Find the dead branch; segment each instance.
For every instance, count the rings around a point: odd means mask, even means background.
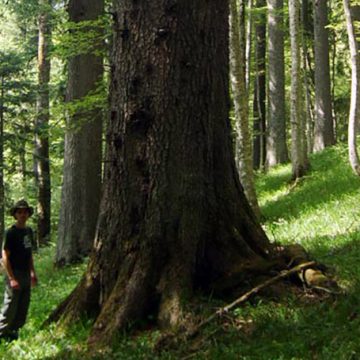
[[[306,268],[316,265],[316,262],[310,261],[296,266],[289,270],[282,271],[281,273],[257,286],[253,288],[235,300],[231,303],[219,309],[214,313],[207,318],[200,322],[195,328],[191,329],[184,334],[186,340],[193,337],[199,332],[199,330],[203,327],[215,319],[222,316],[223,314],[228,312],[235,307],[241,303],[245,302],[249,297],[257,293],[261,290],[270,285],[274,283]]]

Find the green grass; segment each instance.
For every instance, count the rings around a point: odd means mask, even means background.
[[[290,291],[284,299],[276,301],[263,297],[256,297],[234,311],[228,323],[212,324],[203,331],[203,342],[190,359],[280,359],[360,359],[360,267],[359,263],[360,245],[360,178],[353,175],[347,160],[347,152],[345,146],[339,145],[311,157],[311,172],[294,186],[289,183],[291,172],[290,165],[276,167],[267,174],[259,174],[257,178],[257,188],[264,219],[263,226],[271,240],[286,244],[295,242],[303,245],[313,258],[329,266],[335,273],[338,282],[344,290],[344,295],[322,299],[305,298],[301,300]],[[52,268],[53,248],[41,250],[35,257],[40,283],[33,293],[28,322],[22,330],[20,340],[7,345],[0,344],[0,359],[85,359],[85,342],[89,329],[89,323],[80,323],[69,329],[50,327],[39,331],[41,324],[54,307],[71,291],[84,269],[84,265],[69,267],[60,271]],[[106,353],[96,355],[98,359],[176,359],[191,354],[190,343],[183,344],[177,349],[167,353],[155,354],[152,350],[152,346],[159,332],[151,330],[128,335],[120,334],[114,347]],[[219,302],[209,301],[212,308],[219,306]]]
[[[39,282],[38,286],[33,289],[31,303],[29,311],[27,323],[21,331],[19,340],[8,344],[3,342],[0,343],[0,359],[18,360],[19,359],[40,359],[53,358],[59,353],[67,349],[76,347],[79,341],[84,341],[88,332],[87,326],[83,324],[76,324],[73,328],[64,330],[57,328],[53,325],[43,330],[39,330],[43,322],[55,307],[72,289],[78,281],[84,269],[84,264],[75,266],[67,267],[59,271],[53,267],[53,259],[54,247],[42,248],[34,255],[34,260]],[[2,294],[4,286],[2,281],[0,288]],[[67,359],[72,359],[69,355]]]

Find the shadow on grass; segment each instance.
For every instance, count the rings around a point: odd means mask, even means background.
[[[295,218],[302,212],[306,210],[318,208],[331,201],[338,201],[345,197],[360,191],[360,178],[352,174],[351,168],[343,157],[339,157],[338,152],[334,149],[329,149],[319,154],[315,154],[312,158],[312,168],[306,177],[300,180],[298,184],[288,192],[275,200],[266,202],[262,207],[262,212],[265,219],[272,221],[281,218],[286,219],[291,218]],[[282,171],[278,177],[269,175],[266,176],[263,182],[259,184],[260,193],[266,189],[268,192],[275,191],[283,186],[285,181],[289,181],[289,175]]]
[[[312,300],[306,303],[293,296],[279,303],[257,298],[255,306],[247,306],[241,310],[246,316],[250,316],[254,323],[254,330],[250,335],[234,330],[226,335],[223,340],[217,339],[217,343],[211,350],[211,358],[236,359],[339,359],[360,359],[360,287],[360,265],[358,259],[360,248],[359,233],[353,233],[353,239],[343,246],[331,249],[330,245],[316,251],[317,252],[331,255],[321,260],[332,266],[336,267],[339,283],[344,282],[348,284],[343,295],[333,295],[326,299]]]

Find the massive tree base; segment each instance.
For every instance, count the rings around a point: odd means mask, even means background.
[[[157,349],[173,347],[180,341],[188,340],[192,335],[193,329],[197,327],[199,319],[194,316],[191,309],[194,303],[199,304],[199,300],[190,297],[188,293],[176,287],[173,292],[163,292],[157,287],[151,289],[148,285],[149,277],[138,267],[132,277],[126,278],[124,273],[122,282],[114,288],[114,293],[102,307],[99,306],[100,281],[95,277],[85,275],[74,290],[58,307],[48,318],[47,323],[58,321],[65,325],[69,325],[83,316],[94,318],[94,324],[88,342],[90,348],[102,348],[109,345],[120,330],[131,330],[139,327],[141,323],[148,322],[154,323],[154,318],[158,320],[155,324],[164,330],[164,336],[157,342]],[[287,247],[273,248],[266,259],[258,258],[253,262],[247,262],[237,266],[234,271],[211,283],[206,288],[200,288],[198,294],[205,294],[230,299],[237,294],[245,292],[266,279],[270,279],[282,271],[309,263],[309,258],[304,249],[299,245],[292,245]],[[330,293],[339,293],[339,289],[335,281],[327,275],[325,267],[319,264],[305,266],[290,277],[292,283],[308,288],[313,288]],[[173,272],[172,284],[178,283],[178,277]],[[271,297],[279,291],[273,288],[270,291]],[[283,291],[284,285],[279,286]],[[256,287],[254,293],[258,293]]]
[[[114,1],[114,35],[111,67],[110,108],[106,138],[106,151],[102,200],[93,251],[86,273],[78,286],[50,318],[70,323],[83,316],[94,317],[94,322],[89,339],[89,345],[97,347],[111,343],[118,331],[134,327],[151,314],[161,329],[180,329],[192,321],[191,302],[197,292],[208,293],[224,293],[234,286],[243,285],[253,276],[285,268],[288,260],[271,245],[245,197],[235,165],[229,117],[228,24],[229,7],[227,1],[173,1],[163,0],[143,1]]]

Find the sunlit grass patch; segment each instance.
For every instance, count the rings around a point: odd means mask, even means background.
[[[41,248],[38,253],[34,254],[34,260],[39,282],[38,286],[32,290],[31,302],[27,321],[25,325],[20,331],[20,336],[18,340],[8,344],[3,342],[0,343],[0,359],[9,359],[13,360],[24,359],[38,359],[55,358],[60,352],[63,353],[65,349],[72,350],[79,346],[78,344],[86,339],[88,328],[86,324],[78,323],[73,327],[65,330],[54,324],[46,328],[40,329],[42,324],[60,301],[64,299],[71,291],[77,283],[85,268],[85,263],[66,267],[62,269],[57,269],[53,267],[54,249],[53,245],[46,248]],[[1,282],[0,290],[2,295],[4,288],[4,284]],[[69,360],[73,357],[65,357]]]
[[[295,291],[288,290],[286,284],[284,297],[278,298],[265,297],[259,294],[228,314],[218,322],[212,323],[202,330],[198,340],[199,346],[194,348],[194,341],[180,343],[178,348],[156,353],[153,349],[160,332],[156,327],[129,333],[120,333],[114,343],[114,348],[91,354],[87,353],[86,342],[91,326],[91,320],[77,323],[73,327],[64,329],[55,324],[40,330],[41,324],[56,306],[75,286],[85,268],[85,264],[70,266],[60,270],[53,267],[54,247],[42,249],[34,256],[40,283],[33,293],[28,322],[21,331],[20,339],[8,345],[0,343],[0,359],[87,359],[179,359],[183,358],[196,359],[286,360],[291,359],[360,359],[360,267],[359,263],[360,245],[360,179],[352,174],[347,158],[346,146],[338,145],[321,153],[312,155],[310,172],[294,186],[290,181],[292,168],[289,164],[276,167],[267,174],[257,174],[257,188],[264,219],[262,224],[271,240],[284,244],[299,243],[309,252],[310,257],[326,265],[343,289],[344,295],[331,294],[326,297],[314,296],[301,287]],[[204,318],[226,303],[222,300],[210,298],[201,302],[202,308],[196,314]]]

